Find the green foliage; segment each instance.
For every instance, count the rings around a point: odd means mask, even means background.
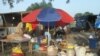
[[[93,13],[87,12],[86,12],[83,14],[84,16],[93,15]]]
[[[84,15],[81,13],[77,13],[76,12],[75,17],[80,17]]]
[[[40,8],[40,5],[37,3],[33,4],[30,4],[32,5],[28,7],[27,10],[27,11],[34,10]]]
[[[5,6],[7,4],[11,7],[9,8],[13,8],[14,7],[13,3],[18,3],[24,0],[2,0],[2,1]]]
[[[70,1],[71,0],[66,0],[66,3],[69,3]]]
[[[80,17],[85,16],[93,15],[94,14],[90,12],[87,12],[83,13],[76,13],[75,15],[75,19],[76,19]]]
[[[11,7],[9,8],[13,8],[15,6],[12,4],[16,3],[18,3],[25,0],[2,0],[2,1],[4,5],[7,4]],[[50,7],[51,2],[55,1],[53,0],[49,0],[50,3],[48,3]],[[66,0],[67,5],[70,1],[71,0]],[[46,3],[43,3],[42,6],[45,6]],[[44,1],[46,0],[42,0]]]
[[[40,3],[38,3],[30,4],[32,5],[28,7],[27,10],[28,11],[35,10],[36,9],[48,7],[52,7],[52,3],[51,2],[47,3],[46,4],[45,0],[44,0]]]

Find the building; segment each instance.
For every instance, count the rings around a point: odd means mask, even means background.
[[[24,16],[28,14],[30,12],[10,12],[12,13],[8,12],[10,13],[0,13],[0,38],[4,37],[8,34],[10,33],[9,29],[12,28],[16,27],[19,22],[21,22],[21,20]]]

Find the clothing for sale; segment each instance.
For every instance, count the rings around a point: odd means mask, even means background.
[[[26,23],[26,30],[27,28],[29,32],[32,31],[32,24],[30,23]]]

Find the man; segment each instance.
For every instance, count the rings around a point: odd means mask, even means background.
[[[48,32],[46,28],[46,32],[45,30],[44,35],[47,39],[48,41],[48,47],[50,45],[51,37],[51,35],[49,31]]]

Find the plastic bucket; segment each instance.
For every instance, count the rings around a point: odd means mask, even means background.
[[[96,48],[97,47],[96,42],[97,44],[97,39],[95,38],[91,38],[93,39],[89,39],[89,47],[92,48]]]

